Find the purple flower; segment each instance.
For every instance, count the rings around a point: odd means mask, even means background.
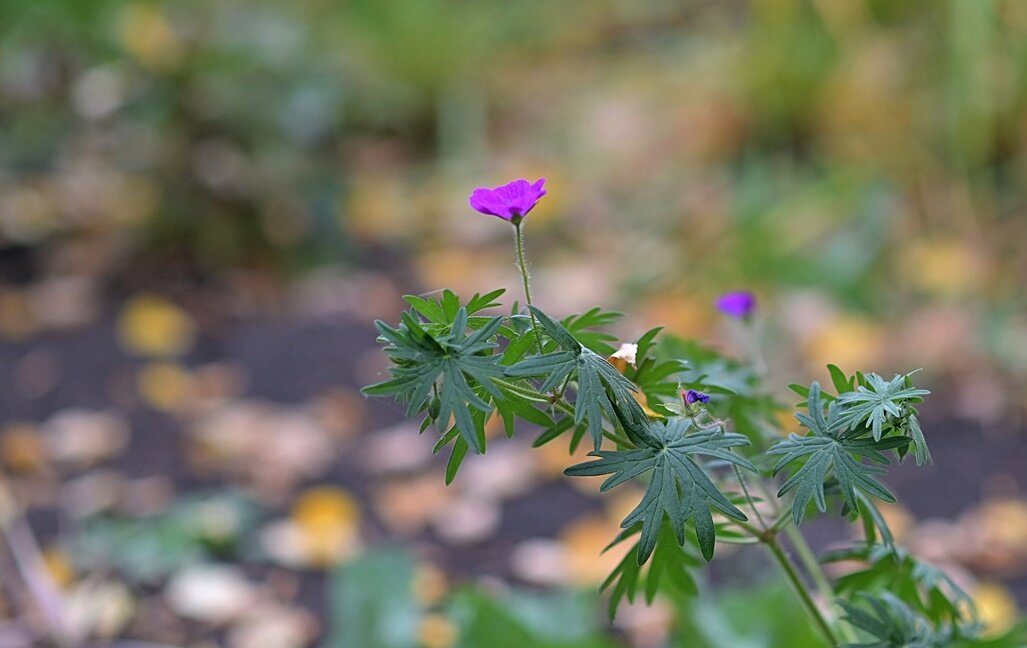
[[[721,312],[729,316],[741,319],[747,319],[754,313],[756,306],[756,297],[751,292],[745,291],[737,291],[727,293],[718,298],[716,305]]]
[[[546,178],[542,178],[531,185],[526,179],[519,179],[495,188],[478,188],[474,190],[469,199],[470,206],[477,211],[484,214],[496,216],[516,224],[533,209],[538,202],[547,192],[542,188]]]
[[[710,402],[710,395],[694,389],[689,389],[684,394],[684,399],[687,405],[691,405],[697,402],[706,403]]]

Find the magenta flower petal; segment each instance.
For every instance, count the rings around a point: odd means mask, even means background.
[[[529,213],[546,193],[543,187],[546,178],[541,178],[533,184],[524,179],[519,179],[494,188],[476,188],[469,197],[469,204],[475,210],[481,213],[498,217],[510,221],[518,221]]]
[[[753,293],[746,291],[737,291],[727,293],[718,298],[716,305],[721,312],[729,316],[741,319],[748,319],[754,313],[756,306],[756,298]]]

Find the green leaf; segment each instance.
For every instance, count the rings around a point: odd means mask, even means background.
[[[813,382],[810,388],[806,412],[795,413],[796,419],[810,431],[807,436],[790,435],[788,439],[777,443],[768,450],[769,455],[783,455],[772,470],[775,475],[787,466],[799,460],[806,460],[779,489],[778,498],[795,490],[792,507],[793,522],[798,526],[802,521],[809,503],[813,499],[821,513],[826,511],[825,483],[831,473],[836,479],[842,495],[850,510],[858,510],[856,491],[862,491],[885,501],[894,502],[896,497],[874,475],[884,473],[884,469],[862,463],[864,458],[883,464],[891,463],[883,452],[907,445],[912,440],[907,437],[890,437],[883,440],[846,438],[838,434],[841,427],[837,402],[831,403],[825,418],[819,383]]]
[[[445,314],[437,301],[426,299],[422,297],[413,295],[405,295],[403,298],[412,308],[429,321],[435,323],[443,323],[447,320]]]
[[[459,640],[453,645],[465,647],[512,648],[617,648],[618,644],[603,632],[596,617],[594,596],[581,592],[567,591],[539,592],[512,590],[498,594],[489,592],[484,588],[463,588],[454,595],[445,610],[458,627]],[[419,646],[426,644],[417,642],[408,645]],[[365,648],[362,644],[353,648]]]
[[[502,377],[504,369],[498,363],[499,356],[491,352],[498,344],[492,339],[502,323],[502,317],[491,318],[484,326],[468,335],[467,310],[458,306],[450,329],[443,334],[433,335],[426,331],[409,312],[403,314],[399,328],[395,329],[380,321],[375,322],[383,340],[388,343],[384,350],[395,365],[390,370],[392,379],[363,388],[363,393],[374,396],[392,395],[408,402],[407,415],[412,416],[421,410],[431,394],[438,393],[438,412],[432,415],[441,430],[453,420],[458,431],[471,448],[480,454],[484,451],[471,410],[487,414],[494,408],[485,398],[503,400],[503,394],[493,380]],[[444,293],[442,308],[448,308],[446,295],[452,293]]]
[[[994,633],[982,638],[983,627],[976,623],[962,624],[951,622],[939,622],[926,618],[900,595],[892,591],[883,591],[873,594],[862,592],[856,594],[858,605],[848,601],[838,601],[846,613],[843,619],[859,630],[862,636],[871,638],[868,642],[843,644],[843,648],[1019,648],[1025,645],[1025,628],[1023,624],[998,637]]]
[[[469,446],[463,438],[458,438],[454,443],[452,452],[448,461],[445,476],[445,484],[448,486],[453,482],[461,464],[467,453]]]
[[[545,332],[561,347],[576,354],[580,354],[582,346],[562,324],[556,322],[541,310],[534,306],[529,306],[530,311],[534,314]]]
[[[526,330],[525,332],[516,334],[511,338],[509,338],[509,342],[502,355],[501,364],[506,365],[511,365],[520,361],[535,344],[535,337]]]
[[[934,463],[928,447],[918,419],[915,414],[910,414],[906,420],[906,428],[911,438],[914,449],[916,463],[919,466]]]
[[[853,391],[855,379],[849,380],[841,369],[837,366],[833,364],[828,364],[827,368],[832,379],[832,382],[837,392],[840,394]]]
[[[904,386],[908,375],[897,375],[890,381],[886,381],[877,374],[871,373],[865,375],[866,386],[860,385],[853,391],[839,394],[838,400],[845,408],[840,416],[839,424],[855,432],[861,426],[871,429],[875,440],[880,440],[883,434],[884,426],[890,420],[902,417],[904,403],[919,401],[921,396],[929,394],[928,390],[911,388]]]
[[[586,424],[596,451],[600,448],[603,437],[603,420],[617,421],[616,407],[633,412],[633,418],[641,410],[632,394],[637,388],[605,359],[579,343],[567,329],[547,316],[544,312],[532,306],[531,309],[548,335],[559,344],[562,350],[542,355],[531,356],[506,369],[506,375],[512,377],[546,377],[538,391],[543,393],[555,390],[569,380],[575,380],[574,425]]]
[[[415,598],[410,594],[415,573],[414,563],[406,553],[393,549],[377,549],[334,571],[329,586],[330,608],[332,612],[328,632],[324,644],[325,648],[350,648],[356,646],[373,646],[377,648],[406,648],[417,644],[418,625],[422,612]]]
[[[807,386],[793,383],[788,385],[788,388],[804,398],[808,398],[809,394],[809,389]]]
[[[664,415],[672,415],[674,411],[663,404],[662,400],[666,399],[675,406],[680,402],[680,391],[683,375],[689,368],[687,361],[677,358],[664,359],[656,357],[653,352],[657,345],[655,338],[663,328],[654,328],[645,333],[636,343],[638,347],[636,357],[637,369],[629,368],[625,375],[646,395],[649,406],[654,410]]]
[[[829,552],[822,557],[824,563],[847,562],[862,562],[866,567],[852,571],[836,580],[835,591],[841,595],[851,595],[861,591],[887,591],[892,593],[936,624],[944,622],[958,623],[964,620],[964,612],[973,610],[973,602],[967,593],[941,569],[917,559],[907,551],[898,547],[885,545],[859,546]]]
[[[900,600],[889,592],[883,592],[877,597],[862,593],[858,596],[865,605],[861,607],[846,601],[838,601],[846,613],[843,619],[876,639],[875,643],[846,644],[846,647],[885,648],[941,648],[949,644],[937,636],[929,623],[917,615]]]
[[[551,426],[536,438],[531,447],[538,448],[550,442],[561,435],[573,426],[573,419],[568,417],[560,419]]]
[[[475,294],[468,303],[466,307],[468,314],[472,315],[486,309],[499,307],[501,304],[497,299],[505,293],[505,289],[498,289],[482,295]]]
[[[646,602],[650,605],[661,588],[688,597],[698,595],[698,588],[689,568],[699,566],[700,560],[685,546],[679,546],[669,528],[665,527],[661,532],[648,567],[644,568],[636,559],[639,542],[627,551],[624,557],[600,586],[601,591],[610,590],[608,614],[611,621],[615,618],[617,610],[624,599],[634,602],[638,589],[644,585]],[[623,531],[603,552],[640,533],[641,525]]]
[[[866,543],[869,547],[876,543],[876,537],[879,532],[883,544],[888,547],[894,547],[894,537],[883,515],[871,498],[860,492],[856,492],[859,505],[858,515],[862,519]]]
[[[448,321],[453,321],[457,314],[460,308],[459,298],[454,292],[446,288],[442,293],[441,306],[446,316]]]
[[[729,449],[750,444],[746,437],[717,430],[705,430],[689,433],[693,423],[688,418],[676,418],[668,421],[649,421],[647,435],[656,445],[639,449],[590,452],[598,459],[568,468],[564,473],[571,476],[611,475],[599,489],[605,491],[629,480],[653,471],[641,503],[621,522],[624,529],[641,522],[642,527],[637,556],[638,565],[645,563],[652,553],[665,519],[669,521],[678,545],[683,547],[685,540],[685,524],[690,521],[694,524],[699,547],[706,560],[710,560],[714,554],[715,530],[711,509],[743,522],[748,518],[719,491],[693,455],[704,455],[723,460],[755,472],[755,467],[747,460]]]
[[[548,404],[549,400],[540,394],[528,396],[521,391],[514,391],[500,384],[500,390],[505,398],[495,402],[496,409],[503,420],[506,434],[508,438],[512,438],[515,431],[516,417],[543,428],[551,428],[556,422],[544,411],[534,406],[540,404]]]
[[[568,316],[562,320],[563,326],[585,347],[605,357],[613,353],[616,349],[609,343],[617,340],[616,336],[605,332],[592,330],[598,327],[608,326],[624,315],[619,312],[603,312],[598,306],[583,314]]]

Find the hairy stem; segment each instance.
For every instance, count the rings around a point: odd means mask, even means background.
[[[817,606],[808,589],[791,560],[781,547],[774,535],[765,538],[764,543],[768,548],[781,567],[800,599],[807,612],[830,646],[837,647],[839,643],[830,625]]]
[[[522,224],[519,220],[514,223],[514,234],[518,265],[522,278],[525,297],[528,307],[533,305],[530,289],[530,282],[526,262],[524,248],[524,238],[522,228]],[[533,312],[529,308],[529,314],[531,318],[533,331],[535,336],[540,355],[543,353],[543,346],[538,323]]]

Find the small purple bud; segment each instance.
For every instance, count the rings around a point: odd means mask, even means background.
[[[725,294],[718,298],[716,305],[721,312],[729,316],[741,319],[748,319],[754,313],[756,306],[756,298],[754,294],[748,291],[733,291]]]
[[[476,188],[469,198],[470,206],[477,211],[484,214],[495,216],[517,224],[533,209],[546,192],[543,188],[546,178],[541,178],[533,184],[524,179],[519,179],[495,188]]]
[[[691,405],[699,402],[704,404],[709,403],[711,396],[703,392],[694,389],[690,389],[685,392],[684,397],[686,404]]]

